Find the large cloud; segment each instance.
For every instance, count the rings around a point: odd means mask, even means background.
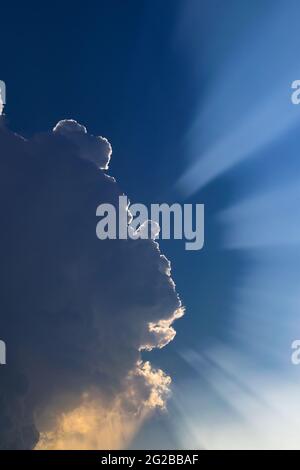
[[[100,168],[107,169],[112,148],[106,139],[89,135],[84,127],[71,120],[57,123],[53,132],[38,135],[27,141],[0,126],[0,145],[1,165],[0,180],[2,229],[0,233],[1,267],[0,333],[7,344],[8,364],[0,367],[0,448],[85,448],[118,447],[126,444],[150,410],[157,406],[164,407],[171,379],[141,360],[141,350],[165,346],[176,334],[170,324],[184,312],[171,278],[169,262],[161,254],[157,243],[152,240],[98,240],[96,236],[96,208],[102,201],[118,205],[118,198],[122,193],[114,179],[106,175]]]

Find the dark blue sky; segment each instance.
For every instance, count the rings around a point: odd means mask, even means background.
[[[113,156],[110,173],[116,176],[121,186],[133,201],[149,202],[163,202],[172,198],[170,190],[184,163],[182,156],[184,149],[182,138],[189,123],[190,114],[194,104],[193,83],[186,69],[184,57],[177,37],[178,19],[184,3],[173,0],[148,2],[116,0],[112,1],[40,4],[6,4],[3,8],[4,23],[2,29],[3,40],[6,45],[2,55],[3,80],[7,82],[7,120],[11,128],[26,136],[36,132],[48,130],[60,119],[70,117],[86,125],[90,132],[103,134],[112,142]],[[178,250],[177,272],[183,271],[182,288],[189,277],[185,274],[190,265],[182,252],[183,246],[175,244],[172,255]],[[187,285],[187,297],[194,293]]]
[[[151,167],[151,180],[167,176],[165,167],[169,167],[170,154],[173,161],[172,172],[178,159],[180,135],[187,125],[188,111],[192,103],[192,97],[189,92],[189,80],[184,68],[174,36],[179,8],[178,1],[159,2],[121,1],[117,0],[74,4],[65,3],[22,5],[18,7],[5,5],[3,13],[5,20],[2,33],[5,46],[2,56],[2,65],[9,92],[7,111],[11,126],[25,134],[47,129],[62,117],[69,116],[84,122],[92,132],[101,132],[113,142],[115,156],[112,171],[124,177],[125,189],[138,191],[147,195],[148,165]]]
[[[210,79],[217,73],[228,50],[243,31],[243,25],[251,23],[256,13],[267,7],[268,2],[242,5],[232,1],[226,8],[221,1],[203,1],[198,3],[201,13],[191,25],[184,25],[185,2],[176,0],[132,1],[114,0],[97,2],[35,4],[6,4],[2,9],[5,20],[2,27],[3,42],[2,61],[3,78],[7,84],[7,117],[10,127],[26,136],[49,129],[61,118],[73,118],[87,126],[89,131],[106,136],[113,145],[113,156],[110,172],[133,201],[146,203],[180,201],[180,197],[171,188],[184,168],[186,159],[185,136]],[[163,365],[174,374],[178,366],[178,357],[173,365],[174,351],[186,345],[196,345],[227,330],[231,313],[227,311],[235,279],[243,269],[243,256],[219,252],[220,237],[218,225],[213,221],[213,214],[225,205],[230,198],[231,184],[224,178],[194,198],[194,202],[206,202],[206,248],[198,253],[188,253],[181,242],[164,242],[163,249],[173,263],[174,277],[187,309],[187,317],[177,325],[178,340],[158,357],[167,363]],[[192,36],[190,44],[195,46],[195,58],[188,60],[193,51],[184,44],[185,30],[200,37]]]
[[[298,27],[295,21],[300,6],[293,1],[285,3],[280,1],[194,0],[187,6],[190,0],[108,0],[95,2],[66,2],[5,4],[1,6],[2,26],[1,79],[7,83],[7,122],[12,129],[26,136],[52,127],[62,118],[73,118],[85,125],[91,133],[104,135],[112,143],[113,155],[110,171],[133,202],[183,202],[183,196],[173,188],[197,151],[201,152],[232,128],[239,130],[238,125],[252,108],[257,110],[270,89],[279,89],[289,103],[290,82],[299,77],[297,59],[299,40]],[[251,269],[258,255],[251,250],[224,250],[224,227],[218,218],[219,212],[241,199],[248,197],[277,182],[293,180],[299,171],[297,133],[291,133],[275,147],[277,124],[284,116],[274,103],[271,141],[268,148],[257,144],[255,160],[238,165],[229,172],[221,173],[189,197],[191,202],[206,203],[206,246],[198,253],[185,251],[183,242],[163,242],[162,249],[172,262],[174,279],[187,310],[186,317],[176,324],[177,339],[164,350],[151,353],[152,361],[173,375],[174,382],[195,373],[181,357],[181,352],[188,348],[200,350],[215,340],[226,341],[234,334],[236,315],[239,302],[236,291],[250,275]],[[211,109],[211,118],[195,127],[198,110]],[[225,158],[234,153],[235,143],[223,147]],[[189,138],[194,130],[200,138],[191,144]],[[282,163],[282,154],[289,158],[289,165]],[[237,141],[242,149],[246,141]]]
[[[107,137],[113,145],[113,156],[110,173],[116,176],[121,186],[132,200],[149,203],[179,200],[171,189],[185,165],[184,137],[213,66],[217,65],[200,58],[197,70],[199,81],[196,85],[181,38],[180,19],[186,3],[179,1],[132,1],[114,0],[73,4],[21,4],[17,7],[7,4],[3,7],[4,22],[2,32],[5,44],[2,56],[3,78],[7,84],[7,119],[10,127],[26,136],[50,128],[60,119],[70,117],[86,125],[90,132],[99,133]],[[204,277],[201,266],[206,265],[207,253],[186,253],[182,243],[164,243],[164,249],[173,262],[175,279],[184,301],[187,305],[189,318],[177,325],[180,339],[180,328],[186,328],[187,335],[194,331],[195,323],[211,324],[211,320],[203,317],[197,299],[203,288],[205,293],[215,276],[223,278],[226,274],[226,267],[216,274],[210,266]],[[231,188],[218,186],[218,194],[212,189],[209,196],[212,201],[210,210],[214,211],[227,198]],[[220,2],[201,2],[207,21],[214,22],[215,13],[226,10]],[[210,298],[212,317],[218,305],[218,298]],[[220,54],[221,37],[213,49]],[[227,41],[232,41],[236,33],[234,27]],[[218,234],[214,232],[212,244],[218,243]],[[202,198],[196,197],[197,202],[204,202]],[[209,43],[201,48],[207,49]]]

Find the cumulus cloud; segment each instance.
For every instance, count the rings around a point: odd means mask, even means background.
[[[7,365],[0,367],[0,448],[116,448],[126,446],[145,418],[157,407],[164,408],[169,392],[171,379],[162,371],[153,369],[150,363],[142,361],[142,351],[164,346],[176,336],[172,323],[184,313],[171,276],[170,264],[161,253],[155,240],[99,240],[96,236],[96,209],[100,203],[110,203],[118,207],[118,197],[123,194],[115,180],[101,171],[108,168],[112,148],[106,139],[89,135],[85,127],[72,120],[59,121],[52,132],[36,135],[28,141],[0,127],[1,170],[0,175],[0,208],[4,230],[0,231],[1,275],[0,319],[1,337],[7,344]]]
[[[122,392],[115,395],[113,400],[108,404],[104,402],[101,393],[95,389],[82,395],[80,405],[68,412],[55,415],[55,425],[40,434],[40,438],[36,450],[59,450],[76,449],[80,450],[97,449],[118,449],[126,447],[150,413],[157,407],[164,408],[166,400],[169,395],[171,379],[160,370],[153,370],[149,362],[140,362],[136,368],[129,373]]]
[[[96,164],[96,166],[102,169],[108,169],[109,163],[111,157],[112,149],[110,143],[106,138],[99,136],[95,136],[88,134],[85,126],[81,125],[74,120],[62,120],[54,127],[53,132],[61,135],[73,143],[77,147],[76,150],[80,158],[88,160]]]

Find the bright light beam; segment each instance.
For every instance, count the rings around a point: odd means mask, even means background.
[[[188,167],[175,184],[175,189],[187,198],[221,175],[251,156],[257,156],[268,144],[272,144],[300,121],[300,108],[291,103],[291,83],[300,76],[300,70],[297,59],[300,42],[297,20],[299,9],[297,2],[292,1],[288,3],[280,2],[271,6],[269,15],[262,24],[250,31],[244,31],[236,50],[227,52],[226,63],[214,66],[218,75],[212,76],[205,96],[199,99],[198,109],[186,137],[186,143]],[[202,42],[199,38],[199,51],[194,43],[192,50],[200,55]],[[194,70],[198,59],[196,53],[193,59]],[[197,41],[197,32],[193,36],[193,41]],[[202,13],[195,10],[194,16]]]

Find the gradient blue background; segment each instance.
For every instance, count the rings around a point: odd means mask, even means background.
[[[110,171],[133,202],[183,202],[204,203],[206,207],[205,249],[198,252],[186,252],[182,241],[163,241],[162,250],[172,262],[174,280],[187,310],[186,316],[176,324],[177,338],[167,348],[151,353],[151,361],[172,375],[174,385],[174,394],[167,414],[156,416],[143,427],[132,447],[205,447],[256,446],[255,428],[263,429],[264,446],[279,447],[274,428],[295,429],[290,416],[298,416],[295,410],[286,410],[287,396],[292,402],[299,389],[300,369],[290,364],[291,342],[300,336],[299,307],[300,251],[299,188],[300,108],[291,103],[291,83],[300,77],[300,34],[298,22],[300,5],[298,1],[244,0],[109,0],[96,2],[7,3],[1,7],[1,79],[7,83],[7,120],[10,127],[25,136],[51,128],[59,119],[72,118],[87,126],[90,132],[106,136],[114,146]],[[268,418],[260,422],[258,403],[268,412]],[[231,437],[221,440],[226,431],[236,425]],[[253,406],[258,419],[248,423]],[[275,400],[272,394],[275,387],[283,391]],[[300,425],[296,418],[296,431]]]

